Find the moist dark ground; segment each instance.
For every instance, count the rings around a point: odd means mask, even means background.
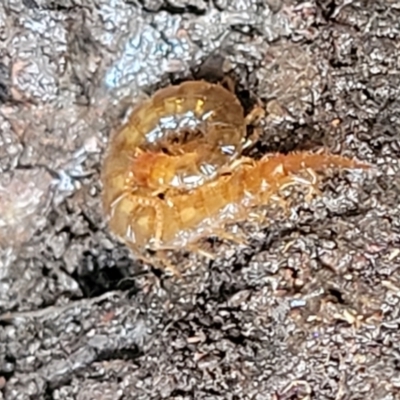
[[[400,258],[399,156],[400,152],[400,3],[395,1],[303,1],[99,0],[4,0],[0,5],[0,247],[0,399],[34,399],[272,399],[400,399]],[[184,282],[142,265],[110,234],[101,211],[99,171],[110,133],[120,124],[130,105],[159,88],[182,79],[220,77],[224,71],[237,78],[238,92],[245,104],[249,93],[260,97],[268,112],[255,156],[271,151],[324,148],[372,163],[373,173],[355,171],[330,173],[319,183],[323,194],[307,206],[300,188],[291,193],[292,208],[289,217],[272,207],[265,209],[270,223],[239,225],[251,244],[247,247],[216,240],[209,242],[217,258],[212,262],[193,254],[176,255],[175,263],[183,269]]]

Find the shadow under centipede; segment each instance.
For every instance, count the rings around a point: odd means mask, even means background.
[[[133,296],[138,290],[135,284],[135,277],[143,273],[138,262],[132,260],[129,256],[128,250],[118,244],[114,249],[110,250],[100,246],[84,252],[81,258],[78,268],[73,272],[71,276],[78,284],[85,298],[92,298],[114,290],[126,290]]]

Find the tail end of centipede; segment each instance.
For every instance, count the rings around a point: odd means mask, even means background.
[[[306,160],[307,167],[312,168],[318,169],[333,168],[337,167],[347,169],[362,169],[367,170],[371,169],[371,165],[367,163],[354,158],[334,154],[324,151],[314,153],[309,153],[304,156]]]
[[[352,169],[359,169],[368,170],[372,168],[372,165],[362,161],[357,160],[357,159],[334,154],[324,150],[317,152],[303,151],[293,152],[285,155],[281,154],[271,155],[266,156],[270,163],[274,158],[276,163],[280,164],[287,172],[296,172],[300,170],[309,168],[316,171],[320,171],[331,168]]]

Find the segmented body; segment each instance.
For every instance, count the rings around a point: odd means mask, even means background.
[[[162,89],[151,98],[134,109],[128,121],[113,137],[104,164],[102,176],[104,186],[103,205],[108,216],[111,230],[136,251],[147,249],[182,248],[202,238],[215,234],[224,224],[245,218],[252,207],[268,203],[284,186],[296,184],[301,181],[292,175],[306,169],[318,171],[333,166],[347,168],[368,167],[364,164],[341,156],[303,152],[286,155],[267,155],[259,161],[240,158],[246,132],[246,121],[242,107],[235,95],[221,86],[202,82],[186,82],[182,84]]]

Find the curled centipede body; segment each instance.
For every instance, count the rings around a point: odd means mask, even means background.
[[[315,189],[315,173],[331,166],[342,168],[369,168],[366,164],[348,158],[327,153],[300,152],[289,154],[267,154],[259,161],[240,156],[246,144],[246,127],[253,121],[259,110],[246,116],[238,99],[233,93],[219,85],[198,81],[190,81],[162,89],[152,97],[135,108],[127,122],[112,138],[102,171],[103,191],[103,207],[109,219],[110,229],[138,254],[147,250],[178,249],[185,248],[200,239],[214,235],[227,223],[236,222],[246,217],[252,208],[269,203],[285,187],[298,184],[308,185],[310,192]],[[313,179],[309,182],[295,175],[304,170],[310,172]]]

